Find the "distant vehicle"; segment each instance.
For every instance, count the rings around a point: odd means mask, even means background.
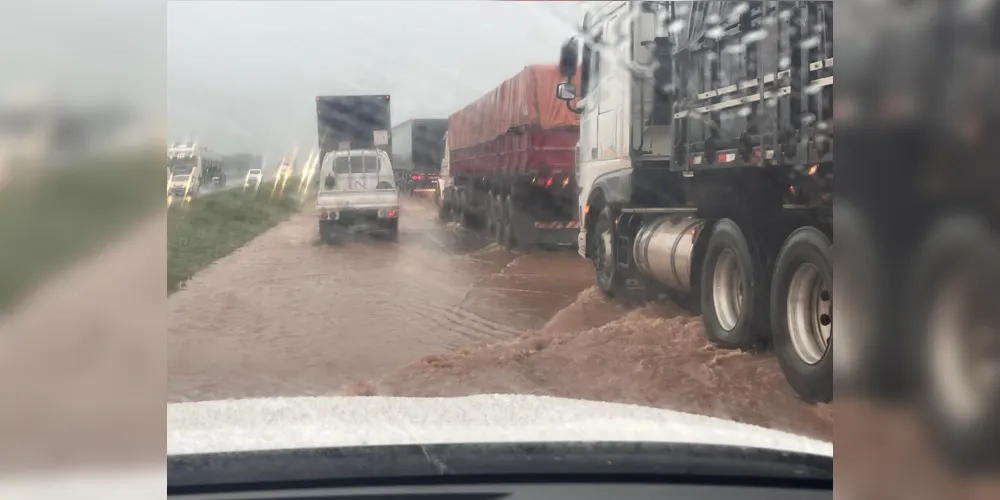
[[[579,224],[576,203],[577,190],[574,170],[576,153],[575,147],[580,135],[580,119],[552,94],[552,89],[561,78],[557,64],[528,66],[483,96],[453,114],[449,120],[447,143],[453,200],[448,206],[450,212],[457,213],[463,225],[477,227],[484,223],[492,231],[496,242],[506,248],[516,247],[529,248],[536,245],[576,245]]]
[[[195,195],[191,185],[197,182],[194,174],[188,173],[186,174],[175,174],[170,176],[167,189],[168,203],[176,199],[182,199],[190,202]]]
[[[358,230],[384,233],[394,240],[398,235],[399,199],[395,184],[393,169],[388,153],[377,149],[337,151],[327,154],[320,168],[320,184],[317,194],[316,208],[319,219],[319,232],[322,242],[337,241],[343,234]]]
[[[424,119],[410,120],[394,127],[391,132],[393,140],[392,159],[400,190],[407,193],[420,192],[434,192],[439,176],[444,150],[443,138],[448,128],[448,119]]]
[[[199,194],[203,184],[210,183],[216,184],[216,177],[221,184],[225,185],[225,174],[222,168],[222,156],[195,142],[193,143],[176,143],[167,148],[167,158],[168,188],[169,196],[182,196],[186,199]],[[185,176],[185,182],[175,181],[175,176]]]
[[[247,174],[245,180],[244,185],[244,189],[249,188],[258,188],[262,180],[262,169],[250,169]]]

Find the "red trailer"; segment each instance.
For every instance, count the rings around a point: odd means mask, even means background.
[[[453,182],[444,216],[453,211],[464,225],[485,225],[493,234],[497,242],[506,247],[542,245],[575,245],[579,228],[577,217],[577,192],[574,172],[577,140],[579,136],[579,116],[568,109],[565,103],[556,99],[551,90],[562,79],[557,64],[528,66],[493,90],[449,117],[447,140],[448,173]]]

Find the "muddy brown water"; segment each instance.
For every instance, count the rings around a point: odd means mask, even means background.
[[[411,199],[404,205],[398,243],[360,235],[342,244],[320,244],[314,215],[306,211],[271,230],[198,274],[168,299],[169,335],[169,393],[171,401],[300,394],[327,394],[349,380],[376,376],[423,355],[445,349],[512,339],[527,329],[539,328],[593,280],[585,262],[570,251],[522,255],[508,252],[491,243],[481,232],[467,231],[452,222],[438,221],[435,207],[425,199]]]
[[[571,250],[524,254],[507,251],[490,242],[483,232],[466,230],[453,222],[441,222],[432,203],[421,199],[405,200],[398,242],[360,236],[342,244],[320,244],[314,215],[302,212],[201,272],[168,299],[169,401],[300,395],[345,395],[454,396],[491,392],[542,394],[640,404],[710,415],[831,439],[833,410],[829,405],[809,406],[795,399],[773,357],[718,350],[702,339],[700,321],[669,302],[631,309],[606,299],[595,287],[592,267]]]

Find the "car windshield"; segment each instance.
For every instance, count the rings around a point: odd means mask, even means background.
[[[189,203],[174,200],[168,212],[169,402],[317,396],[444,397],[512,393],[543,406],[561,404],[541,396],[643,406],[650,411],[676,411],[783,431],[828,442],[833,436],[832,387],[832,150],[807,138],[800,114],[811,113],[809,133],[832,130],[832,8],[786,4],[811,39],[805,48],[791,47],[781,12],[766,2],[720,2],[414,2],[168,2],[168,112],[170,140],[196,140],[231,181],[227,187],[203,180]],[[571,52],[576,62],[559,68],[561,46],[584,28],[601,43]],[[577,97],[569,101],[557,99],[556,86],[569,80]],[[772,72],[793,65],[779,87]],[[566,414],[566,426],[589,416]]]

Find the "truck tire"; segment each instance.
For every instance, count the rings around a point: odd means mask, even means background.
[[[977,217],[967,214],[957,214],[943,219],[930,230],[918,252],[912,283],[905,288],[912,291],[906,309],[914,323],[902,326],[912,332],[917,350],[913,365],[917,367],[918,401],[923,419],[933,440],[951,461],[963,469],[977,471],[995,470],[1000,464],[1000,364],[1000,338],[995,327],[1000,323],[1000,295],[995,288],[1000,276],[1000,235]]]
[[[504,248],[512,251],[516,246],[518,242],[513,223],[514,211],[513,200],[509,194],[501,199],[499,206],[499,218],[498,222],[499,228],[498,239],[497,243]]]
[[[833,398],[833,375],[834,371],[832,338],[833,322],[833,283],[832,244],[824,233],[813,227],[804,227],[796,230],[787,238],[779,254],[772,278],[770,299],[772,338],[777,359],[788,383],[801,399],[810,402],[830,402]]]
[[[325,244],[337,243],[337,234],[335,228],[330,224],[319,223],[319,227],[320,241]]]
[[[769,326],[768,291],[769,278],[763,256],[755,240],[747,238],[739,226],[731,219],[721,219],[713,227],[710,233],[702,268],[700,290],[700,303],[703,314],[704,334],[707,340],[721,348],[748,351],[760,351],[766,347],[765,336]]]
[[[620,293],[624,284],[624,278],[617,265],[618,260],[617,249],[615,242],[616,235],[613,227],[611,209],[605,206],[599,213],[595,221],[592,234],[591,248],[593,249],[593,262],[595,267],[596,281],[599,288],[606,296],[613,297]]]
[[[391,241],[398,241],[399,237],[399,219],[395,219],[390,222],[390,226],[388,230],[388,239]]]
[[[497,195],[494,195],[492,192],[487,194],[486,212],[485,217],[484,224],[486,231],[492,235],[495,235],[495,230],[498,219],[497,208],[498,204],[496,203]]]

